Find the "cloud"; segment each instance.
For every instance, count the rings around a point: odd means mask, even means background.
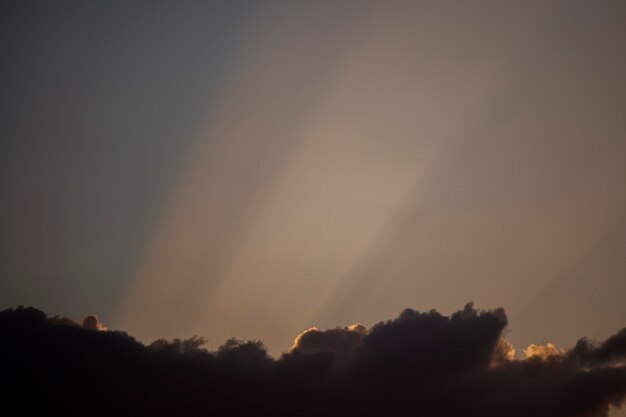
[[[561,356],[566,352],[562,349],[558,348],[553,344],[548,342],[546,345],[541,345],[531,344],[523,350],[526,358],[530,358],[535,357],[542,359],[547,359],[553,356]]]
[[[336,358],[345,359],[351,355],[356,347],[360,345],[367,332],[366,327],[360,324],[355,324],[343,328],[339,327],[332,329],[321,331],[315,327],[310,328],[297,336],[290,350],[292,352],[303,351],[301,352],[311,353],[327,351],[333,354]]]
[[[213,351],[209,350],[203,338],[160,340],[146,346],[122,331],[104,331],[96,316],[88,316],[80,325],[68,319],[47,316],[37,309],[20,307],[0,312],[0,355],[3,374],[1,385],[6,407],[28,413],[109,415],[330,416],[470,416],[597,417],[606,416],[610,406],[620,406],[626,394],[626,370],[623,363],[626,352],[626,328],[599,344],[583,338],[569,351],[560,350],[550,344],[526,349],[527,359],[516,358],[513,347],[502,337],[508,323],[504,309],[479,310],[469,304],[448,317],[434,310],[423,312],[407,309],[394,319],[380,322],[369,330],[360,325],[322,330],[311,328],[298,336],[290,350],[277,359],[270,357],[261,342],[230,339]]]
[[[622,362],[626,361],[626,327],[611,337],[598,346],[584,338],[578,341],[570,356],[571,356],[585,363],[600,364],[615,362]]]
[[[512,344],[505,339],[505,338],[501,336],[495,349],[492,358],[492,366],[494,367],[499,366],[503,364],[507,361],[515,360],[516,356],[516,351]]]
[[[101,323],[96,315],[88,315],[83,319],[81,323],[81,327],[89,330],[104,331],[108,330],[106,326],[102,323]]]

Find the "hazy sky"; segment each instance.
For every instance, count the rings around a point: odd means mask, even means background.
[[[542,1],[508,2],[382,1],[240,2],[2,2],[0,12],[0,308],[28,305],[77,319],[94,312],[110,327],[126,330],[145,341],[198,334],[207,337],[213,348],[229,336],[262,339],[274,355],[289,348],[295,334],[314,325],[322,328],[394,317],[403,307],[450,312],[473,300],[479,308],[505,307],[510,320],[508,339],[517,347],[548,341],[571,347],[579,337],[605,338],[626,324],[626,3],[622,1]]]

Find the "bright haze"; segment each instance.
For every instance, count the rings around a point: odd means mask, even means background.
[[[26,305],[78,320],[94,312],[111,329],[125,330],[142,342],[199,335],[214,349],[231,336],[262,341],[274,357],[287,351],[297,335],[313,326],[322,329],[393,318],[406,307],[450,314],[472,300],[479,308],[505,307],[509,322],[505,338],[519,350],[533,343],[572,348],[580,337],[603,341],[626,324],[626,7],[623,1],[540,1],[382,1],[238,2],[2,2],[0,14],[0,309]]]

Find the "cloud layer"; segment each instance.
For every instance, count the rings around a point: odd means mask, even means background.
[[[515,359],[512,347],[502,338],[507,319],[504,309],[478,310],[470,304],[448,317],[434,310],[423,312],[407,309],[394,319],[378,323],[369,330],[360,325],[326,330],[310,329],[298,336],[289,352],[276,359],[269,356],[261,342],[230,339],[215,351],[204,349],[204,339],[196,337],[184,340],[158,340],[146,347],[124,332],[110,331],[94,316],[88,316],[80,325],[66,318],[48,317],[38,309],[21,307],[0,312],[0,356],[2,360],[2,392],[6,395],[5,407],[15,407],[22,412],[109,415],[330,416],[474,416],[593,417],[606,416],[610,406],[619,406],[626,395],[626,328],[599,345],[582,338],[569,352],[550,345],[528,347],[527,359]]]

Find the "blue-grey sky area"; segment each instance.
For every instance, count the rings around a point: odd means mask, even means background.
[[[4,1],[0,12],[0,308],[28,305],[76,319],[95,313],[108,327],[125,330],[143,341],[201,334],[214,347],[230,336],[263,340],[274,356],[287,349],[303,328],[372,323],[395,316],[405,307],[449,313],[472,301],[480,308],[505,307],[510,322],[506,337],[520,351],[531,343],[572,347],[581,336],[602,340],[626,325],[626,2],[618,1],[443,2],[439,1],[269,2],[142,2]]]
[[[172,7],[157,4],[118,2],[23,2],[3,3],[1,17],[2,74],[0,167],[1,195],[1,297],[3,306],[23,303],[74,316],[93,310],[109,316],[127,281],[137,257],[194,134],[194,129],[212,103],[210,97],[219,87],[231,55],[235,53],[255,7],[251,3],[233,2],[209,3],[193,2]]]

